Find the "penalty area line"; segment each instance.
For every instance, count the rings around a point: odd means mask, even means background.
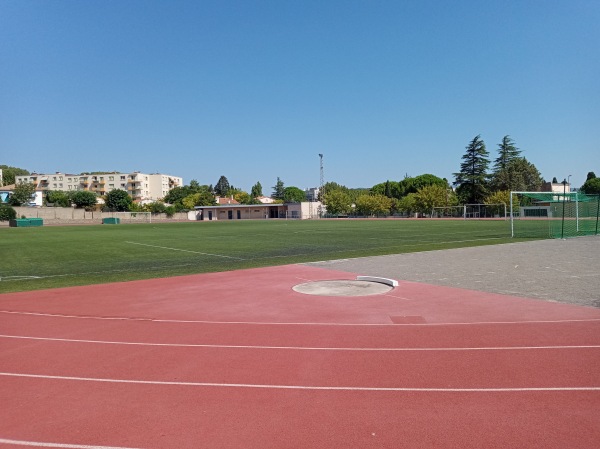
[[[130,244],[149,247],[169,250],[174,251],[186,252],[191,253],[210,256],[217,257],[233,259],[238,260],[243,260],[245,259],[237,257],[231,256],[223,255],[208,253],[189,250],[183,249],[174,248],[148,244],[138,243],[137,242],[125,241],[125,243]]]
[[[336,391],[357,391],[380,392],[480,392],[486,393],[491,392],[538,392],[587,391],[600,391],[600,387],[593,386],[589,387],[538,387],[474,388],[429,388],[407,387],[377,387],[323,386],[283,385],[255,384],[220,383],[196,382],[138,380],[76,377],[68,376],[56,376],[18,373],[8,373],[0,372],[0,376],[56,380],[63,380],[97,382],[129,384],[173,386],[208,387],[231,388],[267,389],[286,390],[313,390]]]

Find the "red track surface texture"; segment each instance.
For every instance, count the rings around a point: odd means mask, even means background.
[[[591,448],[600,448],[600,310],[533,300],[401,281],[399,287],[385,295],[362,297],[321,297],[304,295],[291,290],[298,283],[327,279],[353,279],[352,274],[297,265],[106,285],[0,295],[0,447],[133,448]]]

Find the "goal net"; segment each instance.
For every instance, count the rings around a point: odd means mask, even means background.
[[[435,207],[432,208],[432,218],[453,218],[472,219],[495,218],[507,219],[507,206],[503,203],[499,203],[497,204],[468,204],[457,206]]]
[[[447,206],[443,207],[433,207],[432,210],[432,215],[431,213],[432,218],[464,218],[464,206]]]
[[[103,218],[120,218],[121,223],[151,223],[152,219],[152,215],[151,212],[103,212]]]
[[[598,234],[598,226],[600,203],[600,195],[588,195],[577,192],[511,192],[511,233],[513,237],[548,238],[564,238]]]

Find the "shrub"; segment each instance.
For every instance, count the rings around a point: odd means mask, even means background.
[[[12,207],[4,205],[0,205],[0,221],[8,221],[16,218],[17,215],[15,210]]]
[[[165,213],[168,218],[172,218],[176,212],[176,208],[173,206],[169,206],[165,208]]]

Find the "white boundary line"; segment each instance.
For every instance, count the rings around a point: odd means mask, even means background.
[[[0,438],[0,444],[7,444],[21,446],[43,447],[50,448],[56,448],[79,449],[136,449],[134,448],[130,448],[110,446],[83,445],[73,444],[55,443],[43,442],[39,442],[16,440]]]
[[[274,389],[285,390],[302,390],[351,391],[388,392],[528,392],[537,391],[544,392],[567,391],[600,391],[600,387],[593,386],[589,387],[521,387],[513,388],[509,387],[505,388],[434,388],[400,387],[361,387],[339,386],[313,386],[289,385],[246,384],[168,381],[133,380],[121,379],[92,378],[65,376],[57,376],[30,374],[0,372],[0,376],[56,380],[69,380],[95,382],[116,383],[150,385],[174,386],[211,387],[234,388]]]
[[[337,347],[313,347],[291,346],[237,345],[201,344],[165,343],[133,342],[73,339],[42,337],[21,336],[15,335],[0,335],[0,338],[45,341],[58,342],[81,343],[116,345],[167,347],[202,348],[231,349],[252,349],[277,350],[331,351],[384,352],[400,352],[443,351],[490,351],[513,350],[569,349],[600,349],[600,345],[574,345],[540,346],[470,347],[431,347],[420,348],[416,347],[412,348],[377,348]]]
[[[600,318],[582,319],[550,320],[497,321],[459,322],[433,323],[404,323],[400,324],[392,323],[340,323],[296,322],[260,322],[226,321],[186,320],[145,318],[85,316],[60,314],[41,313],[37,312],[7,311],[0,310],[0,313],[20,315],[61,318],[80,319],[109,320],[134,321],[138,321],[158,323],[180,323],[230,325],[288,326],[344,326],[367,327],[383,327],[426,326],[430,327],[437,326],[456,326],[479,325],[531,324],[572,323],[581,322],[600,322]]]
[[[128,241],[125,241],[125,243],[155,248],[164,249],[175,251],[186,252],[191,253],[211,256],[225,258],[240,260],[244,260],[245,259],[237,257],[215,254],[207,253],[189,250],[175,248],[153,245],[140,243]]]

